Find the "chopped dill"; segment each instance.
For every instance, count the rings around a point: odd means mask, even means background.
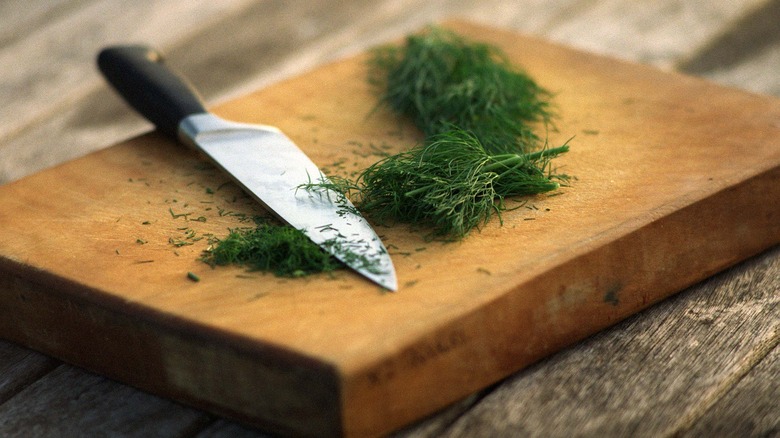
[[[448,240],[462,239],[470,230],[487,222],[493,214],[499,214],[506,209],[503,200],[509,196],[532,195],[556,189],[561,184],[543,170],[551,158],[567,151],[567,146],[524,154],[490,154],[473,133],[458,129],[436,135],[420,147],[392,156],[369,167],[359,176],[358,208],[380,222],[400,222],[431,227],[429,237]]]
[[[450,131],[453,126],[470,132],[478,138],[488,152],[526,151],[539,140],[530,127],[531,122],[549,122],[551,118],[549,99],[551,95],[524,72],[514,67],[502,51],[491,45],[469,41],[450,31],[436,27],[429,27],[426,33],[408,36],[404,46],[386,46],[376,49],[369,64],[370,70],[369,82],[373,84],[381,95],[381,102],[400,114],[410,117],[427,137]]]
[[[212,266],[236,264],[244,266],[250,270],[271,272],[280,277],[299,277],[316,273],[333,271],[343,266],[339,261],[310,240],[300,231],[291,226],[275,224],[259,216],[256,220],[256,227],[234,229],[223,239],[216,239],[216,243],[204,252],[202,260]]]
[[[180,247],[193,245],[196,242],[193,240],[189,240],[175,239],[171,237],[170,239],[169,237],[169,244],[177,248],[181,248]]]
[[[189,218],[187,217],[193,213],[175,213],[172,208],[169,208],[169,212],[172,217],[172,218],[176,219],[182,217],[186,218],[185,219],[185,220]],[[178,201],[174,199],[173,202],[177,202]]]
[[[550,122],[549,93],[534,82],[528,75],[512,66],[505,54],[495,47],[468,41],[449,31],[433,27],[423,34],[409,36],[404,47],[385,47],[375,50],[369,81],[381,89],[381,102],[400,114],[410,117],[427,137],[423,143],[404,152],[387,156],[358,174],[354,181],[344,178],[332,178],[330,183],[303,185],[307,189],[339,192],[355,200],[356,207],[374,220],[384,223],[400,222],[430,228],[429,239],[458,240],[506,209],[504,201],[506,197],[535,195],[557,189],[569,177],[554,174],[549,161],[569,150],[568,144],[549,149],[531,129],[534,122]]]

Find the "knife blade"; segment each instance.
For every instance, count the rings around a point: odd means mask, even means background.
[[[344,196],[300,189],[301,185],[321,181],[327,183],[327,179],[313,162],[295,144],[276,127],[241,123],[225,120],[207,111],[195,89],[184,78],[166,66],[161,53],[147,46],[128,45],[104,48],[99,54],[97,61],[99,69],[108,81],[130,105],[150,121],[163,133],[199,150],[266,208],[284,222],[300,230],[310,239],[349,267],[370,280],[391,291],[397,290],[397,279],[392,261],[384,245],[370,225]]]

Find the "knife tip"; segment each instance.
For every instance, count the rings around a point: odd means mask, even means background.
[[[366,272],[357,271],[365,277],[381,287],[385,290],[389,292],[397,292],[398,286],[397,278],[393,269],[388,273],[378,274]]]
[[[385,278],[371,278],[373,281],[384,289],[389,292],[397,292],[398,288],[397,280],[394,275],[391,279]]]

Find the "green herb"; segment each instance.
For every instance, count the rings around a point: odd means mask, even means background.
[[[176,219],[184,216],[185,220],[193,213],[176,213],[171,209],[173,208],[169,208],[169,212],[172,217],[172,218]],[[174,199],[173,202],[177,202],[178,201]]]
[[[377,49],[370,63],[371,71],[369,79],[380,91],[382,102],[398,113],[410,117],[427,137],[451,131],[452,126],[471,132],[489,152],[525,151],[539,139],[530,126],[530,122],[549,121],[551,117],[549,105],[550,93],[538,85],[524,72],[514,67],[500,49],[486,44],[469,41],[445,29],[432,27],[422,34],[409,36],[402,47],[388,46]]]
[[[261,218],[257,218],[257,226],[253,228],[232,229],[226,238],[219,240],[203,254],[203,260],[213,266],[235,264],[244,266],[252,270],[267,271],[283,277],[299,277],[315,273],[332,271],[342,266],[340,262],[306,237],[302,232],[292,227],[275,224]]]
[[[427,137],[423,144],[401,153],[384,158],[360,173],[354,181],[343,178],[331,178],[331,182],[302,185],[309,190],[330,190],[354,199],[358,209],[377,221],[385,223],[402,222],[431,228],[430,238],[458,240],[506,209],[504,202],[506,197],[534,195],[557,189],[568,177],[554,174],[549,161],[568,150],[567,144],[550,149],[532,131],[532,123],[550,121],[549,94],[524,73],[512,67],[504,54],[495,47],[469,42],[446,30],[431,27],[425,34],[410,36],[404,47],[387,47],[377,50],[372,61],[371,82],[382,87],[382,101],[395,111],[411,118]]]
[[[433,137],[422,146],[383,160],[365,170],[358,179],[360,186],[358,208],[380,222],[400,222],[431,227],[430,237],[451,240],[463,238],[474,228],[486,223],[492,216],[506,210],[504,199],[510,196],[532,195],[556,189],[561,184],[544,171],[550,159],[568,150],[567,146],[524,154],[507,153],[491,155],[475,135],[463,130],[452,130]]]
[[[174,247],[179,248],[185,246],[193,245],[195,241],[188,241],[179,239],[175,239],[171,237],[169,239],[169,244],[173,245]]]
[[[356,198],[358,209],[368,213],[372,219],[384,223],[401,222],[431,227],[431,238],[460,239],[472,229],[487,222],[491,216],[505,210],[504,198],[509,196],[530,195],[553,190],[559,187],[558,178],[545,172],[550,159],[568,150],[567,146],[522,154],[508,153],[491,155],[474,135],[466,131],[455,129],[435,136],[423,145],[380,161],[363,171],[356,182],[334,177],[330,183],[312,183],[302,186],[309,190],[327,189]]]

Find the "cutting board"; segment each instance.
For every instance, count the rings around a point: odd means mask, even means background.
[[[235,267],[210,268],[199,259],[211,236],[224,237],[229,228],[246,226],[245,217],[264,212],[195,153],[153,132],[0,187],[0,336],[143,389],[283,434],[364,436],[384,434],[431,413],[780,241],[780,100],[714,85],[702,80],[580,52],[524,36],[461,22],[448,25],[469,37],[500,46],[543,86],[555,92],[556,127],[541,131],[553,146],[569,141],[571,151],[555,161],[561,171],[577,178],[553,194],[512,201],[518,206],[456,244],[425,241],[424,231],[401,225],[375,227],[393,253],[401,289],[389,294],[347,270],[299,279],[284,279]],[[379,159],[382,154],[404,150],[420,141],[420,134],[405,121],[376,106],[378,100],[366,81],[365,54],[328,65],[213,109],[230,120],[278,125],[329,174],[347,175]]]

